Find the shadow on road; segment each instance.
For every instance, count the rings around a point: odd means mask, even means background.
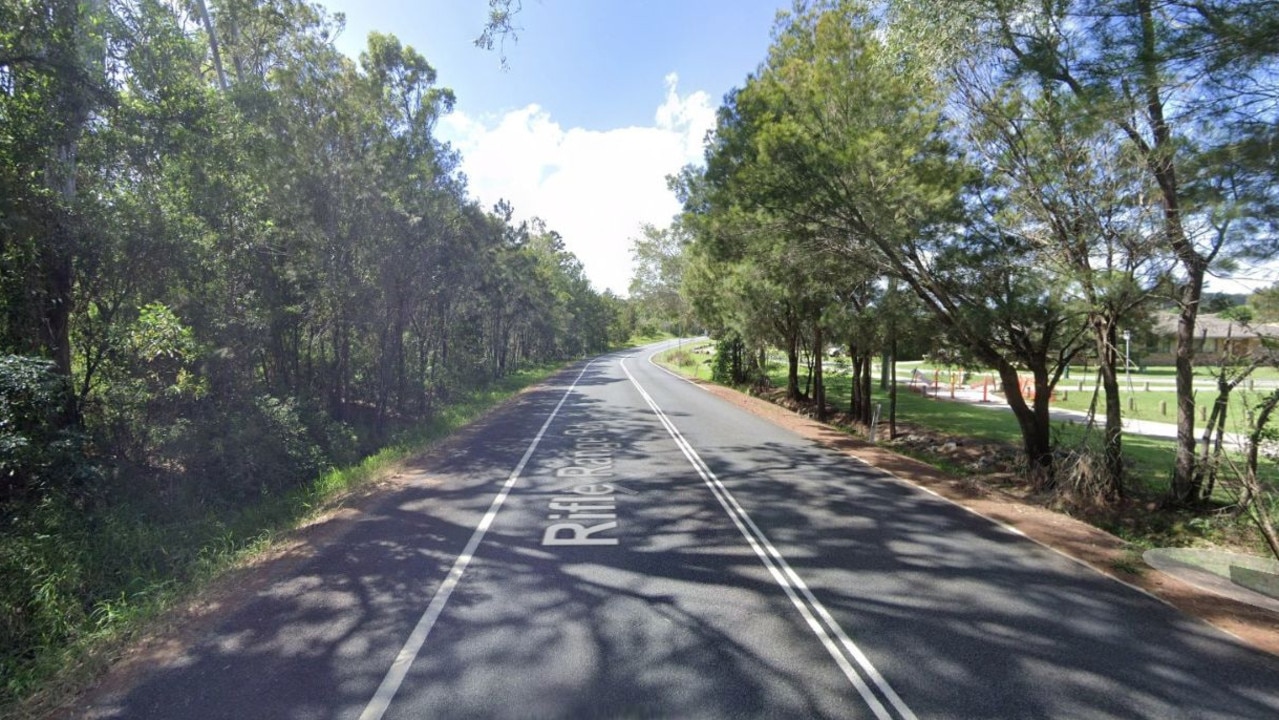
[[[620,543],[614,547],[545,547],[539,543],[565,449],[563,437],[551,432],[477,553],[386,717],[857,717],[869,714],[724,512],[650,416],[583,397],[566,406],[555,427],[602,421],[616,450]],[[1183,717],[1262,718],[1279,716],[1279,669],[1273,659],[1244,647],[1171,609],[955,507],[889,480],[863,465],[807,445],[765,440],[704,451],[709,465],[919,717]],[[564,378],[521,397],[513,411],[496,415],[412,468],[412,480],[367,505],[339,543],[327,546],[296,573],[265,588],[185,656],[91,716],[129,718],[354,718],[361,712],[500,486],[529,445],[528,417],[546,418],[568,385]],[[586,371],[578,387],[602,387],[625,381],[598,369]]]

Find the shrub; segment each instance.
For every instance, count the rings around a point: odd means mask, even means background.
[[[745,370],[745,346],[740,336],[736,332],[732,332],[717,342],[715,354],[712,364],[712,380],[718,383],[734,385],[740,385],[746,382],[748,378]]]
[[[70,420],[71,394],[66,378],[57,373],[51,361],[25,356],[0,355],[0,503],[7,503],[28,496],[38,496],[56,487],[79,491],[86,489],[97,471],[85,456],[85,436]]]

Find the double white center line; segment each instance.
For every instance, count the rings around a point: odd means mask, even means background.
[[[621,368],[734,523],[764,565],[877,718],[881,720],[917,720],[915,715],[873,665],[864,653],[848,636],[804,582],[687,441],[645,389],[639,384],[622,359]]]

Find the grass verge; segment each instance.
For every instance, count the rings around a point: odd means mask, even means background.
[[[711,364],[713,356],[713,343],[699,343],[691,342],[684,346],[670,349],[661,353],[655,357],[655,361],[686,376],[709,381],[712,374]]]
[[[1141,548],[1166,546],[1213,545],[1265,555],[1267,551],[1245,520],[1223,513],[1163,509],[1158,502],[1167,491],[1175,450],[1173,440],[1126,434],[1123,439],[1127,473],[1128,502],[1099,512],[1077,513],[1081,518]],[[926,398],[902,389],[898,394],[898,421],[946,435],[1020,447],[1021,433],[1014,417],[1002,407],[1002,397],[987,405]],[[668,351],[657,356],[656,361],[687,376],[709,380],[710,357],[694,350]],[[893,451],[924,461],[951,475],[967,476],[975,472],[942,455],[894,446]],[[829,402],[836,407],[846,407],[851,393],[851,380],[847,375],[829,374],[825,379]],[[1055,437],[1062,447],[1078,446],[1089,432],[1082,424],[1061,422],[1054,425]],[[775,387],[785,386],[785,372],[778,366],[770,367],[770,380]],[[1273,463],[1264,462],[1262,470],[1274,483],[1279,474]],[[875,383],[874,395],[887,413],[888,397]],[[1101,430],[1093,428],[1094,438]],[[1219,493],[1223,503],[1228,499]]]

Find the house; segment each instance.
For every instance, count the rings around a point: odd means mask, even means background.
[[[1267,323],[1246,324],[1214,314],[1199,314],[1196,323],[1196,365],[1206,365],[1218,363],[1226,353],[1239,357],[1251,356],[1262,348],[1262,338],[1269,338],[1279,342],[1279,324]],[[1161,312],[1155,314],[1154,323],[1146,337],[1145,347],[1139,356],[1134,347],[1134,360],[1142,365],[1173,365],[1175,361],[1175,347],[1178,319],[1175,313]]]

